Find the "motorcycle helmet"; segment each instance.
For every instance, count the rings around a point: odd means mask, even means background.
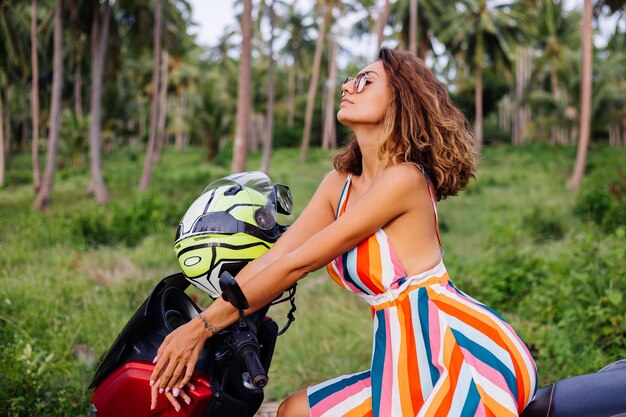
[[[220,295],[219,278],[223,271],[227,271],[234,276],[250,261],[259,257],[269,249],[287,228],[277,223],[277,213],[290,214],[293,206],[291,195],[288,187],[279,184],[273,185],[270,179],[264,173],[256,171],[234,174],[215,181],[207,186],[202,193],[191,205],[183,217],[177,229],[174,245],[175,252],[184,275],[194,286],[207,293],[214,299]]]

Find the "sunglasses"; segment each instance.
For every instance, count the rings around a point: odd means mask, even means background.
[[[341,97],[345,97],[345,92],[342,86],[354,80],[353,87],[349,94],[357,94],[362,92],[368,80],[368,72],[363,73],[359,73],[356,77],[347,77],[342,85]]]

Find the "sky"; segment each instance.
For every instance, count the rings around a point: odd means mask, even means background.
[[[192,19],[197,25],[192,28],[191,32],[197,34],[198,43],[204,46],[214,46],[226,27],[238,25],[235,19],[235,14],[233,8],[234,0],[189,0],[192,7]],[[615,28],[616,18],[603,19],[598,30],[595,31],[595,43],[598,45],[605,45],[605,41]],[[348,48],[352,50],[361,50],[365,49],[373,51],[375,47],[373,37],[369,40],[361,41],[357,41],[344,35],[340,37],[340,43],[344,48]],[[570,9],[580,7],[581,2],[578,0],[566,0],[566,6]],[[304,8],[310,8],[310,4],[312,0],[294,0],[297,6]]]

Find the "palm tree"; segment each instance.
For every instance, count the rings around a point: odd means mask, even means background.
[[[142,174],[139,186],[139,190],[147,190],[150,186],[152,174],[152,169],[155,159],[155,152],[159,106],[158,95],[160,83],[160,63],[161,49],[162,27],[163,0],[156,0],[155,7],[155,16],[153,32],[153,55],[152,76],[151,89],[152,87],[149,139],[146,152]]]
[[[11,119],[9,114],[10,110],[9,91],[14,83],[24,83],[24,74],[28,74],[27,51],[27,31],[28,27],[26,20],[22,18],[22,4],[17,4],[6,2],[0,2],[0,55],[2,59],[0,63],[0,98],[2,110],[0,114],[0,154],[0,185],[4,183],[5,165],[10,149],[10,129]]]
[[[44,178],[35,200],[35,208],[42,210],[46,209],[50,201],[54,179],[56,160],[56,153],[59,141],[59,136],[61,112],[61,98],[63,74],[63,52],[62,37],[63,23],[62,18],[63,4],[63,0],[58,0],[55,8],[54,17],[54,41],[53,64],[53,74],[52,93],[49,128],[49,135],[47,147],[47,152],[45,172]]]
[[[275,99],[274,84],[275,63],[273,46],[274,44],[276,20],[274,5],[274,0],[272,0],[267,6],[268,10],[270,27],[270,36],[268,44],[268,87],[267,110],[267,128],[263,144],[263,154],[261,170],[267,174],[269,173],[271,158],[273,138],[274,116],[274,103]]]
[[[413,54],[417,56],[417,44],[418,6],[418,0],[410,0],[409,4],[410,12],[409,35],[409,51]]]
[[[306,162],[310,140],[312,120],[315,100],[318,86],[318,81],[320,72],[322,53],[328,16],[325,4],[320,4],[322,18],[318,18],[319,22],[317,39],[313,63],[311,79],[309,85],[305,117],[305,122],[302,142],[301,147],[300,162]]]
[[[509,48],[510,40],[517,37],[518,33],[516,20],[508,5],[504,4],[488,7],[487,0],[463,0],[459,2],[462,6],[445,14],[442,19],[439,34],[440,40],[448,46],[448,50],[454,56],[461,52],[473,68],[475,76],[475,114],[474,131],[478,148],[482,148],[483,136],[483,70],[486,58],[496,61],[511,62],[512,54]]]
[[[110,22],[110,4],[109,0],[104,0],[104,10],[101,16],[99,2],[95,4],[92,24],[91,43],[91,53],[92,57],[91,70],[90,118],[89,131],[89,146],[91,181],[91,189],[93,190],[95,199],[98,203],[105,203],[108,197],[106,186],[103,179],[101,167],[101,148],[102,144],[101,133],[102,129],[101,110],[101,100],[102,94],[104,62],[108,43]]]
[[[39,69],[38,60],[37,37],[37,0],[32,0],[31,17],[31,61],[32,75],[31,102],[32,124],[32,144],[31,148],[33,171],[33,185],[36,194],[40,188],[41,178],[39,160]]]
[[[309,35],[309,29],[311,29],[311,25],[306,24],[305,17],[299,13],[292,3],[286,11],[285,28],[288,34],[286,43],[281,51],[281,55],[289,58],[287,65],[289,69],[288,78],[287,109],[287,126],[293,127],[296,104],[296,77],[301,73],[308,63],[308,50],[313,50],[312,41]]]
[[[568,142],[567,133],[565,129],[567,101],[567,87],[563,81],[572,76],[569,72],[569,59],[575,55],[575,51],[580,43],[580,31],[577,26],[580,19],[578,12],[566,12],[561,1],[542,2],[532,13],[527,13],[526,27],[532,39],[538,40],[536,47],[540,52],[535,61],[535,65],[537,69],[537,78],[549,77],[550,92],[552,101],[550,105],[553,109],[554,117],[549,119],[551,138],[552,143],[564,145]]]
[[[335,115],[335,107],[337,68],[337,57],[339,46],[335,39],[331,37],[330,41],[329,54],[328,58],[329,64],[327,86],[326,101],[324,111],[324,118],[322,140],[322,148],[326,150],[330,148],[332,149],[336,148]]]
[[[592,48],[593,44],[592,35],[592,10],[593,8],[591,0],[585,0],[583,9],[581,46],[582,50],[581,83],[581,106],[580,129],[580,136],[575,166],[569,184],[569,189],[578,189],[582,180],[584,173],[588,146],[590,135],[592,89]]]
[[[380,49],[384,40],[384,30],[387,25],[389,19],[390,11],[391,7],[390,0],[385,0],[385,2],[382,11],[380,12],[377,24],[377,47],[375,53]]]
[[[241,19],[242,41],[239,72],[239,80],[237,100],[237,118],[231,170],[233,173],[245,171],[246,167],[247,151],[250,120],[251,108],[251,69],[252,27],[252,0],[243,0],[244,7]]]

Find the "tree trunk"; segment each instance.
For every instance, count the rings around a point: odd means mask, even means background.
[[[103,83],[103,75],[104,63],[106,55],[110,22],[110,5],[109,0],[104,0],[104,12],[101,18],[99,3],[94,6],[94,12],[92,28],[91,51],[92,57],[91,76],[90,112],[89,135],[89,146],[91,181],[91,186],[96,202],[103,203],[107,201],[108,197],[106,186],[103,179],[101,167],[102,130],[101,109],[101,102]]]
[[[530,56],[529,48],[524,46],[518,46],[516,49],[516,71],[515,110],[514,128],[511,142],[515,145],[520,145],[525,141],[524,134],[525,127],[529,120],[529,111],[528,106],[523,105],[522,102],[526,93],[529,80],[531,75]]]
[[[12,118],[11,111],[11,96],[10,92],[12,87],[9,85],[5,90],[5,115],[4,117],[6,121],[4,125],[4,157],[5,163],[9,158],[11,154],[11,122]]]
[[[4,143],[4,109],[2,91],[0,88],[0,187],[4,185],[5,173],[5,155],[4,148],[5,150]]]
[[[74,72],[74,84],[73,88],[74,110],[77,118],[81,119],[83,114],[82,103],[82,81],[81,68],[82,56],[81,35],[81,31],[78,22],[78,14],[79,8],[77,7],[76,0],[71,0],[70,7],[70,17],[72,28],[74,46],[76,49],[75,53]]]
[[[183,127],[182,117],[183,109],[183,94],[178,87],[176,91],[174,106],[176,131],[175,134],[175,146],[177,150],[181,150],[185,148],[184,142],[184,138],[182,129]]]
[[[552,96],[555,102],[561,102],[562,98],[561,92],[559,86],[558,76],[555,69],[551,69],[550,76],[551,90]],[[565,129],[561,126],[556,126],[551,129],[552,142],[559,145],[565,145],[567,141],[567,137]]]
[[[474,135],[476,139],[476,144],[478,152],[482,149],[483,141],[483,109],[482,96],[483,90],[482,81],[482,65],[478,65],[476,68],[476,75],[475,98],[475,110],[474,131]]]
[[[31,55],[32,77],[31,101],[32,123],[32,136],[31,151],[33,171],[33,185],[35,193],[38,193],[41,184],[39,160],[39,84],[38,80],[39,76],[38,56],[37,45],[37,34],[36,30],[37,24],[37,0],[32,0],[31,23]]]
[[[331,40],[329,53],[328,84],[325,107],[324,126],[322,140],[322,149],[327,150],[333,146],[333,143],[336,143],[336,137],[333,138],[335,131],[334,127],[336,118],[335,115],[335,97],[336,93],[335,89],[337,73],[337,67],[336,62],[337,58],[338,46],[334,40]]]
[[[311,78],[308,91],[307,99],[307,103],[305,115],[305,123],[301,148],[300,162],[305,162],[307,158],[311,132],[312,119],[317,88],[320,71],[322,52],[324,42],[326,21],[326,14],[324,14],[318,30],[318,38],[316,42],[316,47],[315,51]]]
[[[53,79],[50,117],[49,126],[49,135],[47,147],[47,153],[45,170],[45,174],[34,204],[36,209],[43,210],[47,208],[50,202],[56,165],[56,153],[59,142],[59,135],[61,115],[61,99],[63,75],[62,29],[63,31],[62,22],[63,0],[58,0],[55,8],[54,17]]]
[[[153,60],[151,85],[152,87],[151,102],[150,125],[149,138],[146,151],[146,155],[139,187],[140,190],[148,190],[151,184],[152,168],[154,164],[156,139],[157,135],[157,124],[159,108],[158,104],[158,96],[160,81],[160,58],[161,52],[162,18],[163,0],[156,0],[155,7],[155,20],[153,34]]]
[[[157,126],[157,148],[155,154],[156,161],[160,161],[162,153],[166,140],[166,130],[165,128],[167,116],[167,100],[169,55],[166,49],[162,54],[161,70],[159,94],[159,114]]]
[[[416,56],[418,51],[417,49],[418,21],[418,0],[410,0],[410,16],[409,39],[409,48],[410,52]]]
[[[384,40],[384,30],[388,22],[389,17],[390,13],[390,0],[385,0],[385,3],[378,20],[377,29],[377,49],[375,53],[377,57],[378,51],[381,47]]]
[[[274,124],[274,102],[275,98],[274,87],[274,81],[275,63],[273,53],[274,34],[275,22],[275,15],[273,1],[269,5],[270,28],[269,51],[268,86],[267,117],[267,124],[266,131],[263,143],[263,154],[261,170],[267,174],[269,174],[271,160],[273,136]]]
[[[590,134],[591,110],[592,90],[592,4],[591,0],[584,0],[582,28],[582,35],[581,39],[582,45],[581,91],[581,103],[580,134],[576,162],[569,184],[570,189],[578,189],[581,183],[584,173]]]
[[[241,172],[246,170],[246,165],[251,108],[251,61],[252,27],[251,15],[252,13],[252,0],[243,0],[244,8],[241,19],[242,37],[243,35],[239,73],[239,79],[237,103],[237,118],[235,136],[233,148],[233,155],[231,171],[234,173]]]
[[[288,81],[288,86],[287,109],[288,113],[287,118],[287,126],[292,127],[294,123],[295,105],[295,70],[294,68],[295,63],[289,68]]]

